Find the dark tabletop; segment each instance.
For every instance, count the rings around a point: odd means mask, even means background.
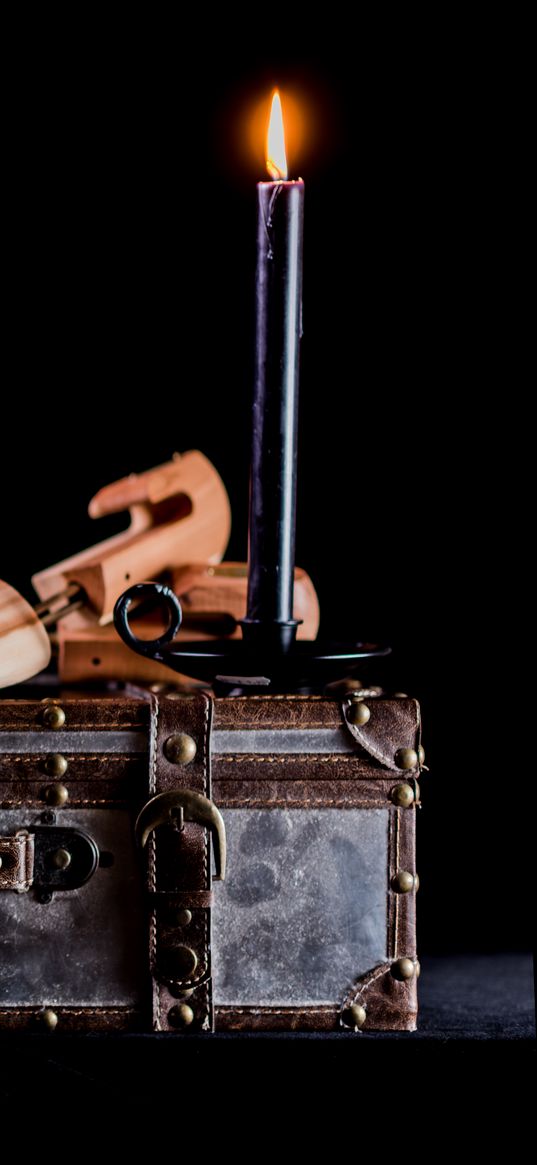
[[[302,1074],[328,1080],[347,1070],[393,1072],[410,1058],[418,1067],[433,1058],[435,1069],[452,1060],[486,1064],[491,1071],[520,1063],[522,1055],[535,1050],[535,1018],[532,956],[507,953],[496,955],[471,955],[423,957],[419,989],[419,1029],[414,1033],[345,1033],[329,1035],[265,1033],[178,1036],[174,1034],[61,1036],[51,1035],[5,1035],[0,1062],[0,1093],[11,1102],[20,1096],[21,1080],[38,1081],[42,1096],[69,1099],[80,1093],[88,1100],[103,1100],[122,1095],[152,1103],[177,1094],[200,1072],[210,1088],[233,1078],[265,1079],[267,1072],[287,1089]]]

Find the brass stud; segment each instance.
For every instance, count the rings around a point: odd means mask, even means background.
[[[71,865],[72,857],[68,850],[64,848],[58,848],[51,856],[51,861],[54,867],[59,870],[65,870]]]
[[[65,757],[60,754],[52,754],[46,758],[43,765],[44,770],[49,776],[57,778],[64,776],[68,768],[68,763]]]
[[[369,721],[371,713],[368,705],[364,703],[363,699],[358,698],[351,703],[351,704],[347,714],[349,722],[356,726],[363,726]]]
[[[45,1008],[41,1014],[41,1021],[43,1025],[47,1030],[52,1031],[57,1027],[58,1021],[58,1015],[52,1008]]]
[[[415,966],[415,974],[416,978],[419,978],[421,971],[421,967],[419,961],[416,961]]]
[[[192,912],[187,908],[180,908],[176,913],[174,920],[177,926],[184,927],[189,925],[192,920]]]
[[[413,748],[399,748],[395,755],[395,760],[397,767],[407,770],[416,768],[418,764],[418,754]]]
[[[173,1006],[168,1013],[168,1021],[173,1028],[184,1028],[189,1026],[194,1020],[194,1012],[188,1004],[182,1003]]]
[[[410,807],[414,800],[414,792],[411,786],[405,783],[396,786],[392,789],[390,794],[392,802],[399,807],[406,808]]]
[[[416,873],[414,876],[414,891],[417,893],[419,889],[420,883],[419,875]]]
[[[69,794],[67,788],[62,783],[57,783],[46,788],[44,792],[44,800],[50,805],[58,808],[62,806],[67,802]]]
[[[195,971],[198,963],[197,955],[193,950],[185,945],[181,944],[170,948],[163,952],[162,960],[166,974],[171,978],[177,980],[189,980]]]
[[[167,759],[170,763],[177,765],[190,763],[194,759],[197,749],[196,743],[190,735],[183,733],[171,735],[164,744],[164,752]]]
[[[418,748],[418,756],[419,764],[422,765],[425,763],[425,751],[422,745],[421,744]]]
[[[186,999],[192,996],[194,992],[194,988],[183,988],[174,983],[167,985],[168,992],[173,998]]]
[[[355,1003],[345,1010],[342,1017],[345,1025],[354,1029],[362,1028],[366,1020],[366,1010],[362,1005]]]
[[[63,727],[66,720],[66,714],[62,707],[57,704],[46,704],[40,715],[41,722],[44,726],[55,730]]]
[[[392,964],[391,969],[391,974],[396,980],[403,981],[408,981],[414,977],[416,969],[414,961],[407,957],[402,957]]]
[[[399,893],[408,893],[415,889],[415,876],[411,873],[400,869],[393,878],[391,883],[394,890]]]

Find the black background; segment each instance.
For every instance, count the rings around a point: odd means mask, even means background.
[[[117,530],[115,521],[90,522],[87,501],[106,482],[165,461],[174,451],[199,447],[215,462],[231,494],[234,522],[228,558],[245,558],[246,539],[255,249],[255,184],[264,170],[240,135],[244,116],[278,84],[303,105],[309,132],[304,155],[289,161],[306,182],[303,352],[302,356],[297,561],[311,573],[320,594],[324,632],[393,643],[388,683],[421,699],[428,765],[418,826],[419,940],[422,953],[528,947],[530,943],[522,863],[525,843],[515,736],[520,685],[510,656],[524,620],[504,599],[503,578],[517,566],[503,458],[511,438],[490,429],[496,413],[507,427],[514,386],[504,374],[515,339],[509,265],[517,222],[505,229],[509,152],[502,57],[489,56],[485,30],[445,27],[347,29],[333,17],[331,29],[309,26],[283,46],[262,42],[258,25],[187,31],[185,27],[64,28],[58,41],[47,27],[44,50],[37,28],[14,43],[5,146],[4,288],[5,359],[2,416],[2,576],[30,596],[29,574]]]

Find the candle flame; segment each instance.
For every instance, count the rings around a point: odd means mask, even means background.
[[[273,94],[267,137],[266,160],[267,169],[270,176],[275,181],[287,179],[287,166],[282,109],[280,97],[277,88]]]

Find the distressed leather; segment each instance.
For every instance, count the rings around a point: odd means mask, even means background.
[[[210,952],[211,896],[211,843],[208,831],[195,823],[185,822],[182,831],[168,824],[157,828],[149,838],[147,874],[150,897],[149,924],[150,966],[153,983],[153,1024],[156,1031],[177,1031],[170,1019],[171,1009],[179,1002],[185,1002],[194,1011],[194,1018],[187,1031],[208,1031],[213,1029]],[[210,732],[213,704],[207,695],[199,694],[175,699],[153,695],[151,703],[151,739],[149,791],[151,797],[177,789],[190,789],[211,798],[210,762]],[[186,732],[196,743],[196,754],[189,764],[173,764],[166,757],[165,746],[169,736]],[[187,946],[197,956],[197,965],[191,978],[174,978],[169,964],[177,945]],[[176,918],[178,905],[190,909],[193,918],[187,925],[179,926]]]
[[[341,721],[338,703],[332,699],[319,696],[281,695],[248,696],[216,698],[214,702],[214,728],[233,729],[267,729],[272,728],[282,730],[286,728],[317,728],[336,727]]]
[[[69,1034],[82,1031],[103,1033],[110,1032],[140,1032],[147,1026],[145,1016],[136,1009],[118,1007],[114,1008],[108,1007],[61,1007],[54,1005],[53,1009],[58,1019],[57,1029],[58,1034]],[[0,1008],[0,1030],[18,1032],[22,1030],[34,1033],[46,1031],[43,1021],[43,1008],[29,1007],[27,1008]]]
[[[14,891],[19,893],[28,891],[33,880],[34,866],[34,836],[26,831],[20,831],[13,836],[0,837],[0,891]]]
[[[365,1007],[366,1017],[363,1029],[368,1031],[401,1030],[416,1031],[417,1002],[416,976],[409,980],[399,981],[393,976],[390,964],[383,964],[370,972],[355,984],[353,989],[343,1002],[339,1014],[340,1027],[345,1028],[344,1018],[346,1009],[352,1003],[358,1003]]]
[[[77,698],[67,695],[57,701],[65,712],[66,719],[63,727],[53,732],[42,724],[42,717],[45,701],[0,700],[0,732],[32,733],[34,741],[45,734],[54,738],[54,751],[65,756],[69,767],[61,779],[69,791],[69,806],[87,808],[104,804],[114,807],[127,807],[137,803],[145,796],[147,785],[147,756],[97,753],[71,754],[64,746],[65,732],[91,731],[100,733],[119,731],[141,731],[148,735],[150,714],[147,698],[105,697]],[[3,808],[11,808],[23,804],[34,811],[46,808],[45,794],[47,787],[57,779],[47,773],[46,764],[51,750],[44,748],[42,752],[26,752],[0,753],[0,803]]]
[[[66,721],[62,728],[55,731],[58,739],[58,751],[61,751],[61,735],[68,730],[97,730],[101,731],[134,728],[149,728],[149,710],[147,702],[140,698],[99,696],[86,698],[73,698],[70,693],[52,702],[60,704],[66,714]],[[0,730],[9,731],[24,730],[41,732],[52,731],[43,725],[41,718],[46,701],[10,699],[0,701]]]
[[[344,701],[341,706],[344,723],[354,739],[370,756],[382,766],[398,772],[417,773],[419,766],[412,770],[402,770],[397,766],[396,753],[401,748],[409,748],[417,750],[421,741],[420,732],[420,717],[419,706],[416,700],[406,699],[377,699],[365,701],[370,711],[370,718],[366,725],[359,727],[349,721],[349,711],[352,705],[350,700]]]
[[[246,1008],[216,1007],[216,1029],[229,1032],[269,1031],[292,1032],[341,1032],[345,1029],[341,1022],[341,1013],[337,1006],[325,1006],[294,1008]],[[367,1010],[367,1020],[363,1030],[372,1031],[416,1031],[416,1010],[406,984],[397,983],[397,1001],[393,997],[395,993],[389,983],[389,992],[383,997],[382,987],[387,982],[385,978],[376,981],[375,990],[371,989],[366,996]]]

